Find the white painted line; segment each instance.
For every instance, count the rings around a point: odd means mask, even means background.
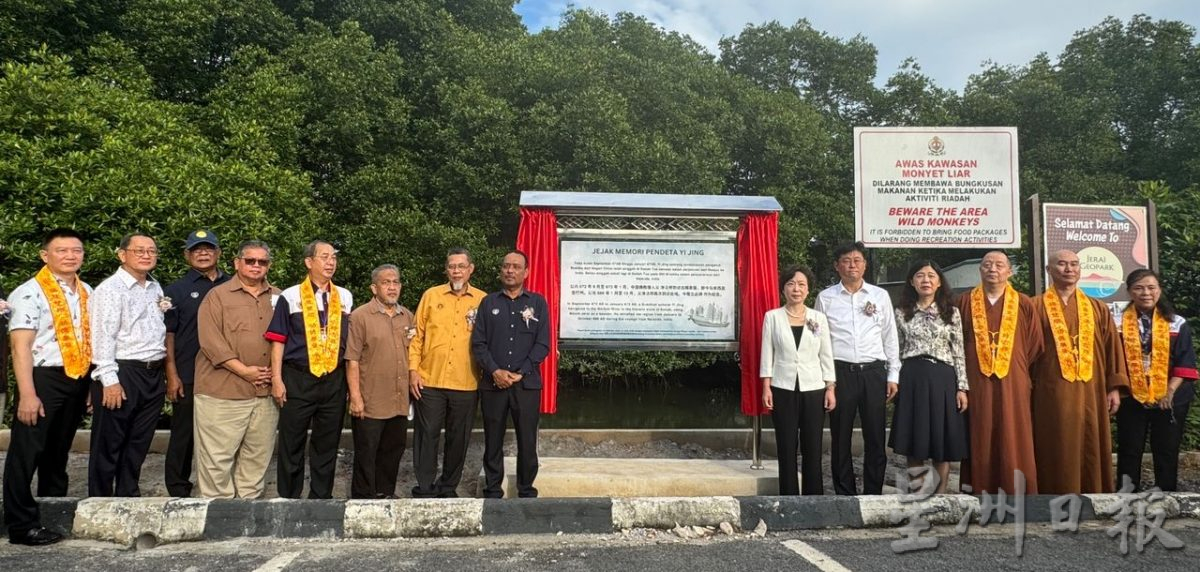
[[[823,572],[851,572],[851,571],[820,551],[808,544],[799,540],[789,540],[781,542],[784,546],[796,553],[815,566]]]
[[[280,572],[283,570],[300,555],[299,551],[282,553],[276,556],[257,568],[254,572]]]

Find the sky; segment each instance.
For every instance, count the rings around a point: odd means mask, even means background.
[[[969,76],[980,71],[985,60],[1004,65],[1025,65],[1043,51],[1055,59],[1076,32],[1096,26],[1107,16],[1116,16],[1126,23],[1134,14],[1145,14],[1156,20],[1176,20],[1200,27],[1200,0],[826,0],[818,3],[810,0],[561,0],[520,0],[515,9],[531,32],[558,26],[562,12],[570,6],[593,9],[610,16],[623,12],[635,13],[669,30],[685,34],[717,56],[720,38],[737,35],[747,24],[760,24],[775,20],[789,26],[804,17],[815,29],[845,40],[861,34],[878,49],[876,84],[883,85],[906,58],[914,57],[921,68],[940,87],[961,92]]]

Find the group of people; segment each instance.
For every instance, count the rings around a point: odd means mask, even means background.
[[[402,284],[397,266],[383,263],[371,272],[371,300],[355,308],[352,292],[333,283],[339,256],[333,245],[317,239],[304,247],[305,280],[281,291],[269,282],[272,250],[264,241],[243,241],[233,259],[234,275],[222,272],[220,242],[210,230],[196,230],[185,239],[183,253],[190,270],[165,288],[152,276],[160,251],[153,237],[136,233],[124,236],[115,252],[121,266],[94,289],[77,276],[84,260],[84,238],[72,229],[48,232],[41,247],[42,270],[11,293],[6,307],[13,368],[17,382],[16,411],[3,476],[3,514],[11,543],[33,545],[56,543],[62,536],[43,527],[31,482],[37,474],[37,497],[67,496],[67,459],[77,429],[88,411],[92,416],[88,477],[88,496],[140,496],[139,480],[165,401],[171,401],[170,439],[165,462],[164,482],[170,495],[215,498],[260,498],[271,459],[276,458],[278,497],[301,498],[308,464],[308,498],[331,498],[339,443],[348,406],[353,437],[352,498],[395,498],[400,460],[406,447],[408,420],[414,417],[414,497],[456,497],[477,408],[481,408],[485,435],[485,497],[503,498],[503,445],[508,417],[512,417],[517,443],[517,490],[520,497],[536,497],[537,445],[541,387],[539,366],[550,350],[547,300],[523,288],[530,261],[520,250],[507,253],[498,271],[502,289],[489,295],[469,284],[475,268],[468,250],[452,249],[445,260],[448,282],[425,291],[415,313],[399,304]],[[437,443],[444,444],[439,475]]]
[[[339,254],[332,244],[317,239],[304,247],[305,280],[280,292],[268,279],[273,253],[264,241],[243,241],[233,259],[234,275],[222,272],[220,243],[212,232],[197,229],[183,243],[189,272],[164,288],[153,276],[160,250],[152,236],[125,235],[115,252],[121,266],[93,290],[77,276],[84,260],[84,239],[70,228],[49,231],[41,247],[42,269],[7,297],[8,340],[17,384],[16,411],[3,477],[4,518],[11,543],[44,545],[62,538],[42,525],[31,481],[37,474],[37,496],[66,496],[68,453],[83,416],[93,414],[87,487],[89,496],[139,496],[140,473],[166,400],[173,405],[164,479],[169,495],[256,499],[263,495],[269,462],[276,457],[278,496],[300,498],[308,465],[308,498],[330,498],[345,413],[350,413],[354,452],[351,498],[394,498],[410,418],[413,422],[414,497],[456,497],[477,409],[484,427],[484,497],[502,498],[505,427],[511,417],[517,439],[517,496],[537,497],[537,438],[542,388],[539,367],[549,352],[550,320],[545,298],[524,288],[530,261],[520,250],[507,253],[498,271],[502,289],[488,295],[471,285],[474,263],[466,249],[449,250],[445,267],[448,282],[425,290],[415,313],[400,305],[400,269],[387,263],[371,271],[371,300],[355,308],[352,292],[333,283]],[[825,414],[830,414],[833,492],[858,495],[850,441],[858,419],[864,445],[862,493],[882,494],[886,465],[885,443],[908,461],[939,492],[946,490],[950,462],[961,461],[963,491],[1013,494],[1113,492],[1109,416],[1116,415],[1119,450],[1116,477],[1138,488],[1145,441],[1149,434],[1157,487],[1175,491],[1178,449],[1198,370],[1188,323],[1174,312],[1154,271],[1136,269],[1125,282],[1132,301],[1115,319],[1105,305],[1079,290],[1080,259],[1069,250],[1052,253],[1046,266],[1053,285],[1034,299],[1019,293],[1009,284],[1013,266],[1003,252],[989,252],[980,263],[981,284],[956,300],[939,265],[927,259],[913,264],[896,308],[885,290],[864,281],[868,256],[861,242],[834,251],[840,282],[819,292],[812,308],[806,304],[815,276],[803,266],[786,270],[779,281],[785,304],[764,316],[760,373],[764,406],[772,412],[779,454],[780,494],[823,494],[822,437]],[[886,403],[895,401],[890,439],[886,439]]]
[[[951,462],[961,461],[961,489],[973,493],[1046,494],[1113,492],[1119,485],[1133,491],[1141,486],[1141,459],[1149,436],[1157,488],[1176,491],[1179,447],[1198,372],[1191,331],[1185,319],[1175,313],[1154,270],[1136,269],[1125,280],[1131,303],[1117,315],[1079,289],[1080,263],[1077,254],[1066,250],[1050,254],[1046,269],[1052,282],[1044,293],[1032,299],[1011,287],[1012,263],[1004,252],[988,252],[980,262],[980,284],[956,299],[939,265],[927,259],[911,265],[896,308],[885,290],[864,281],[868,253],[860,242],[835,250],[835,268],[841,281],[819,292],[812,308],[805,305],[814,277],[806,267],[790,267],[779,279],[785,305],[766,314],[762,331],[761,380],[764,406],[771,411],[778,447],[780,495],[823,494],[822,437],[825,413],[830,419],[832,483],[836,495],[859,494],[850,446],[856,416],[860,422],[864,452],[862,466],[863,494],[882,494],[886,465],[886,403],[895,402],[887,445],[907,459],[911,486],[944,493]],[[1113,472],[1110,415],[1116,418],[1117,466]]]

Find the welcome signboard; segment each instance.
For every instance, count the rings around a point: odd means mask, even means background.
[[[1129,297],[1124,288],[1124,279],[1133,269],[1150,267],[1150,237],[1147,208],[1138,206],[1087,205],[1043,203],[1042,208],[1044,260],[1048,260],[1049,254],[1066,249],[1076,253],[1080,259],[1080,287],[1087,295],[1107,303],[1127,301]]]

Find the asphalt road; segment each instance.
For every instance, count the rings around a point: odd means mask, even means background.
[[[1119,539],[1106,535],[1109,524],[1087,523],[1076,533],[1051,531],[1047,525],[1027,525],[1023,557],[1015,557],[1015,526],[972,527],[965,536],[957,534],[953,527],[938,527],[922,536],[937,536],[940,545],[934,550],[896,554],[890,544],[901,537],[895,529],[817,531],[794,533],[768,533],[764,539],[745,534],[684,540],[669,532],[641,530],[612,535],[510,536],[445,539],[403,539],[384,541],[337,541],[245,540],[168,545],[142,550],[125,550],[109,544],[72,540],[44,550],[0,544],[0,570],[159,571],[368,571],[402,570],[505,571],[553,570],[558,571],[688,571],[774,570],[835,572],[869,570],[967,570],[1078,571],[1141,570],[1194,572],[1200,565],[1200,522],[1189,520],[1169,521],[1165,530],[1186,544],[1182,549],[1168,550],[1153,542],[1139,555],[1131,544],[1129,555],[1121,556]]]

